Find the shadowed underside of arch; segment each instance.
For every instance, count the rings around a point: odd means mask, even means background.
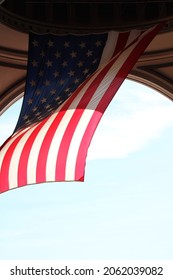
[[[157,35],[137,62],[128,76],[128,78],[141,82],[157,90],[164,95],[173,100],[173,5],[172,1],[157,1],[153,0],[147,1],[80,1],[80,3],[76,1],[22,1],[4,1],[0,0],[0,18],[2,23],[0,25],[0,75],[1,79],[0,88],[0,113],[2,113],[14,102],[22,96],[25,88],[28,48],[28,35],[29,31],[40,33],[50,32],[58,34],[67,33],[75,33],[102,32],[113,29],[116,30],[123,30],[147,27],[161,21],[166,20],[166,24],[163,30]]]

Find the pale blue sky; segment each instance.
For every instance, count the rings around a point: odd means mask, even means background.
[[[0,259],[173,259],[173,174],[172,170],[173,162],[173,103],[165,97],[142,85],[127,80],[120,89],[108,108],[96,132],[88,153],[84,183],[53,183],[29,186],[7,192],[0,195]],[[0,144],[13,131],[20,108],[20,100],[6,111],[0,118]]]

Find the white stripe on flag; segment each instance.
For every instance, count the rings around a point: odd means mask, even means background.
[[[130,44],[141,34],[141,30],[132,30],[130,33],[130,34],[126,43],[126,47]]]
[[[110,31],[108,34],[108,38],[102,54],[102,55],[98,68],[100,68],[111,59],[115,50],[116,44],[117,44],[117,40],[119,35],[118,32],[114,31]]]
[[[9,171],[9,183],[10,189],[14,188],[18,186],[18,168],[21,155],[24,146],[27,140],[31,134],[35,129],[38,125],[35,128],[35,126],[24,134],[24,135],[20,140],[17,145],[14,151],[10,162]]]
[[[93,115],[94,111],[89,109],[85,109],[83,113],[81,118],[76,127],[75,132],[73,135],[68,152],[66,163],[66,169],[65,176],[65,180],[69,181],[75,179],[75,175],[76,161],[81,140],[84,134],[90,120]]]
[[[27,180],[28,184],[32,184],[36,183],[36,177],[37,163],[40,150],[40,148],[42,144],[44,138],[48,130],[56,116],[56,114],[54,114],[50,116],[47,121],[41,129],[35,139],[31,149],[30,152],[28,160],[27,173]]]
[[[56,165],[57,157],[58,153],[61,143],[63,137],[69,122],[69,121],[73,115],[73,114],[75,110],[73,109],[74,110],[70,109],[72,110],[68,110],[65,114],[57,129],[56,130],[55,134],[51,142],[47,159],[46,172],[46,181],[55,181],[55,177]]]

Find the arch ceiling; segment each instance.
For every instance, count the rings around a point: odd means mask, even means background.
[[[173,1],[157,1],[153,0],[147,1],[80,1],[56,1],[52,0],[48,1],[30,1],[0,0],[0,63],[0,112],[3,113],[11,104],[22,96],[25,86],[27,63],[28,41],[28,35],[29,31],[40,33],[50,32],[58,34],[67,33],[75,33],[98,32],[110,30],[126,30],[132,28],[138,28],[147,27],[166,19],[166,24],[164,28],[154,39],[137,62],[128,76],[129,78],[147,85],[159,91],[164,95],[173,100]]]

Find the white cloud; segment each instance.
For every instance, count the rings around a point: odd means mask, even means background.
[[[1,135],[0,136],[0,145],[2,145],[7,138],[13,133],[15,127],[14,125],[7,122],[5,123],[0,124]]]
[[[22,102],[22,99],[21,99],[16,102],[0,116],[0,145],[2,145],[5,140],[12,134],[15,128],[18,118]]]
[[[132,84],[129,89],[124,86],[112,102],[100,123],[91,143],[88,154],[88,159],[107,158],[120,158],[125,157],[132,153],[140,150],[151,141],[160,136],[166,128],[173,126],[173,105],[171,101],[150,89],[137,84]]]

